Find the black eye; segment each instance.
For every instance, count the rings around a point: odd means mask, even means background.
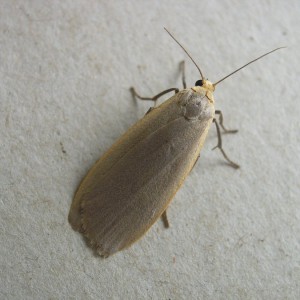
[[[195,86],[202,86],[203,85],[203,81],[202,80],[198,80],[197,82],[196,80]]]

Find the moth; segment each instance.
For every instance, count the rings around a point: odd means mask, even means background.
[[[231,166],[235,168],[240,167],[229,159],[222,147],[222,143],[220,127],[226,132],[235,134],[236,130],[227,130],[223,124],[223,116],[220,110],[215,110],[215,101],[213,95],[216,85],[228,77],[257,60],[283,47],[271,51],[251,61],[215,83],[210,82],[203,76],[202,72],[191,56],[167,29],[166,30],[170,35],[188,55],[199,71],[201,77],[191,89],[186,87],[184,71],[184,61],[181,65],[183,76],[182,80],[184,89],[180,91],[176,88],[168,89],[151,98],[139,96],[133,88],[131,88],[134,97],[144,100],[151,100],[156,103],[157,99],[166,93],[175,92],[173,96],[160,105],[152,107],[146,115],[125,132],[95,164],[88,173],[79,186],[72,203],[69,214],[69,221],[73,229],[82,233],[99,254],[106,257],[129,246],[142,237],[158,218],[163,217],[165,227],[169,226],[166,211],[169,204],[197,161],[212,123],[216,126],[218,137],[217,147]]]

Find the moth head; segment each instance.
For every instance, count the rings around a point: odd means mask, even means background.
[[[207,90],[208,91],[213,92],[215,89],[214,84],[208,80],[206,79],[199,79],[201,80],[197,80],[195,84],[195,86],[199,86]]]
[[[213,103],[214,105],[214,100],[213,93],[215,89],[213,83],[208,80],[204,79],[199,79],[201,80],[196,81],[195,86],[191,88],[194,92],[199,93],[206,97],[212,105]]]

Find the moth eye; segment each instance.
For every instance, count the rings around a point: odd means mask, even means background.
[[[203,85],[203,81],[202,80],[198,80],[197,82],[196,80],[195,86],[202,86]]]

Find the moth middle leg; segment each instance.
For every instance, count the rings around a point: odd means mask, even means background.
[[[143,97],[139,95],[133,87],[131,87],[130,90],[132,94],[133,97],[136,97],[141,100],[146,100],[153,101],[155,102],[154,107],[155,107],[157,103],[157,100],[162,96],[170,92],[174,91],[175,93],[175,94],[179,92],[179,89],[177,88],[172,88],[165,90],[158,94],[152,97]],[[181,61],[180,64],[179,64],[182,75],[182,82],[184,90],[186,88],[185,71],[185,61]],[[153,107],[151,107],[146,114],[148,114],[153,108]]]
[[[143,97],[138,94],[132,86],[130,89],[130,90],[134,98],[135,97],[136,97],[141,100],[148,100],[153,101],[155,102],[154,107],[155,107],[157,103],[157,100],[162,96],[170,92],[175,91],[175,94],[179,92],[179,89],[177,88],[172,88],[165,90],[158,94],[153,97]],[[151,107],[146,114],[148,114],[153,108],[153,107]]]

